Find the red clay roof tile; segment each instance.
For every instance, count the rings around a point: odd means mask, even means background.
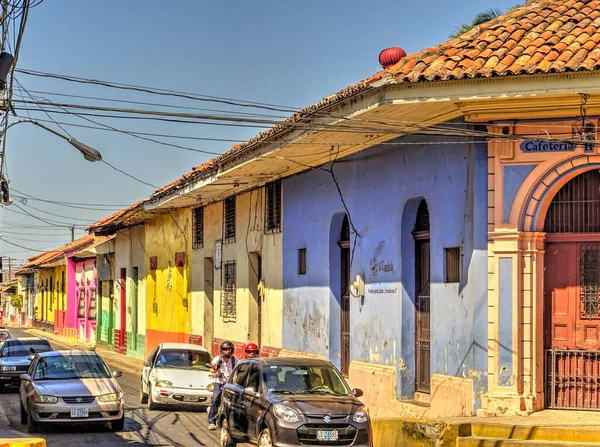
[[[600,40],[600,0],[530,0],[524,5],[498,18],[475,27],[463,35],[442,44],[402,58],[397,64],[375,74],[370,78],[346,88],[296,113],[280,124],[262,132],[244,143],[233,146],[231,150],[206,163],[202,169],[197,168],[175,181],[157,190],[152,197],[181,187],[197,176],[214,168],[216,164],[252,146],[289,129],[290,124],[306,118],[323,109],[367,90],[371,84],[391,74],[398,83],[409,83],[502,76],[600,69],[599,52],[596,45]]]

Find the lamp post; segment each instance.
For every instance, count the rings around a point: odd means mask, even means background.
[[[33,119],[22,119],[20,120],[14,121],[8,124],[7,129],[17,124],[24,123],[30,123],[46,130],[65,140],[79,151],[87,161],[93,162],[102,161],[101,153],[97,150],[73,138],[60,133],[49,127]],[[5,130],[0,133],[0,138],[4,137]]]
[[[21,119],[12,122],[7,125],[6,129],[0,132],[0,138],[4,137],[7,129],[15,125],[23,123],[31,123],[63,139],[77,149],[87,161],[93,162],[102,161],[101,153],[97,150],[71,137],[65,135],[35,120],[31,119]],[[12,202],[9,197],[8,180],[0,173],[0,204],[6,205],[10,205]],[[3,164],[5,153],[0,153],[0,166],[3,166]]]

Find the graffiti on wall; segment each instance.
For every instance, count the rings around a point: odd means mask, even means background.
[[[380,273],[386,274],[389,273],[395,274],[395,271],[393,262],[382,259],[383,252],[385,247],[386,243],[385,241],[381,241],[378,245],[374,252],[373,256],[369,264],[370,278],[373,279],[378,277]]]

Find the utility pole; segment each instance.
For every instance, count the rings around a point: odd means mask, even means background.
[[[75,238],[75,227],[73,226],[71,226],[71,241],[73,242]]]

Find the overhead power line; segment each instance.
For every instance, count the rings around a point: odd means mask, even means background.
[[[189,93],[172,90],[143,86],[84,78],[60,74],[48,73],[34,70],[22,69],[17,69],[18,72],[27,75],[48,78],[52,78],[72,82],[96,85],[116,89],[142,92],[154,95],[176,97],[192,100],[224,104],[241,107],[257,108],[262,109],[292,113],[298,110],[297,108],[272,104],[248,101],[243,101],[230,98],[204,95],[193,93]]]

